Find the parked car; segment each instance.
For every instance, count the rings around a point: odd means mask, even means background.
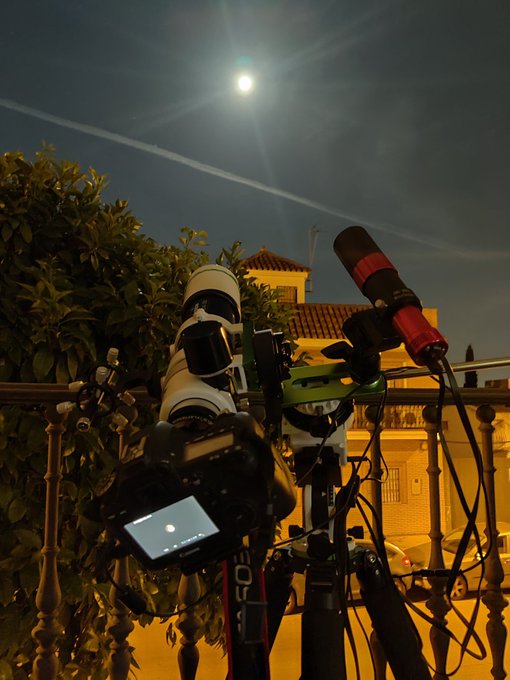
[[[385,547],[391,574],[395,577],[395,583],[399,590],[405,595],[407,591],[412,585],[413,581],[412,568],[412,564],[408,556],[397,546],[389,541],[385,541]],[[292,582],[292,588],[285,614],[293,613],[297,608],[304,605],[305,589],[305,575],[295,571]],[[350,583],[352,594],[354,599],[360,599],[360,585],[355,573],[350,574]],[[364,539],[355,539],[355,543],[358,547],[366,549],[374,550],[374,545],[370,540]]]
[[[464,557],[461,563],[461,570],[456,579],[451,594],[452,599],[463,599],[469,591],[478,589],[481,574],[480,553],[474,537],[470,537]],[[497,527],[499,534],[497,542],[504,573],[503,588],[510,588],[510,523],[498,522]],[[445,568],[451,568],[465,527],[457,527],[446,534],[442,541],[443,557]],[[415,566],[415,570],[428,567],[430,556],[430,542],[405,549]],[[488,543],[483,524],[477,524],[478,531],[480,536],[480,546],[483,554],[487,549]]]

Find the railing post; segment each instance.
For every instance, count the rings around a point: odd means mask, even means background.
[[[112,586],[110,590],[110,601],[112,605],[111,618],[108,624],[107,629],[113,639],[109,656],[108,663],[109,677],[113,680],[126,680],[129,674],[131,662],[131,654],[127,638],[134,628],[134,624],[131,619],[129,609],[119,600],[117,588]],[[129,575],[128,560],[126,556],[115,561],[114,575],[114,579],[116,583],[122,586],[129,585],[130,581]]]
[[[109,677],[113,680],[126,680],[130,670],[132,656],[129,643],[127,638],[134,628],[134,624],[131,618],[129,609],[120,601],[118,589],[112,585],[109,595],[112,606],[111,617],[107,629],[113,639],[108,661]],[[121,416],[118,422],[117,431],[119,438],[119,458],[122,460],[126,439],[138,414],[136,408],[123,406]],[[115,583],[122,587],[130,585],[129,565],[128,557],[115,559],[114,578]]]
[[[180,640],[181,646],[178,653],[178,661],[181,678],[181,680],[194,680],[196,676],[199,660],[199,651],[196,645],[198,641],[203,634],[203,623],[201,617],[200,618],[193,607],[180,615],[176,625],[182,634]],[[178,601],[185,609],[197,601],[201,595],[201,587],[198,575],[196,573],[188,576],[182,574],[180,580],[178,590]]]
[[[439,480],[441,472],[439,465],[438,448],[438,439],[439,425],[437,420],[438,416],[437,407],[429,405],[423,409],[422,414],[425,421],[425,430],[427,434],[428,464],[427,470],[429,485],[430,536],[431,546],[429,569],[445,569],[441,545],[443,535],[441,531],[440,488]],[[430,610],[437,625],[432,626],[430,630],[430,639],[435,661],[435,669],[434,680],[447,680],[446,668],[449,645],[449,637],[440,630],[446,623],[446,615],[451,608],[445,596],[447,577],[429,577],[431,592],[425,606]]]
[[[377,424],[377,417],[379,410],[379,406],[371,405],[365,409],[365,416],[368,422],[368,431],[373,438],[371,446],[371,489],[372,501],[375,511],[374,515],[377,515],[380,520],[381,533],[378,537],[380,541],[384,541],[383,522],[382,485],[381,451],[380,444],[380,437],[383,427],[381,423],[385,414],[381,413],[380,422]],[[379,525],[373,516],[373,525],[379,535],[377,528]]]
[[[61,591],[57,572],[58,538],[58,522],[60,483],[62,478],[61,468],[62,448],[62,437],[64,430],[65,415],[57,413],[55,406],[51,405],[45,409],[45,416],[48,423],[46,430],[48,437],[48,450],[47,471],[45,475],[46,487],[44,542],[42,550],[42,568],[35,602],[38,610],[38,624],[32,631],[32,636],[37,645],[35,658],[33,662],[32,673],[33,680],[55,680],[59,668],[56,641],[62,631],[57,619],[57,613],[61,600]]]
[[[484,576],[487,583],[487,588],[482,600],[488,610],[488,621],[486,627],[487,636],[491,650],[493,665],[491,669],[492,676],[497,680],[501,680],[508,676],[504,669],[504,656],[507,634],[502,612],[508,604],[501,591],[501,584],[504,578],[504,573],[501,562],[497,543],[498,535],[496,520],[496,509],[494,475],[495,471],[492,435],[494,431],[492,424],[496,414],[493,408],[488,405],[482,405],[477,408],[476,414],[480,424],[484,478],[487,495],[487,513],[485,533],[490,547],[485,564],[485,572]]]
[[[368,422],[367,429],[372,440],[371,449],[371,475],[372,479],[371,484],[371,499],[374,509],[372,520],[373,527],[380,542],[384,542],[382,499],[382,488],[381,490],[382,476],[380,442],[380,435],[383,428],[381,424],[384,416],[380,411],[378,406],[370,405],[365,410],[365,417]],[[382,646],[375,630],[373,629],[370,636],[370,644],[372,652],[374,664],[375,680],[385,680],[386,674],[387,660]],[[381,419],[377,422],[378,413]],[[379,519],[380,523],[376,520],[376,515]],[[379,532],[379,525],[381,528]]]

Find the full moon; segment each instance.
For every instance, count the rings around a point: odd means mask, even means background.
[[[249,94],[253,89],[254,85],[254,81],[251,75],[245,73],[238,76],[237,83],[238,90],[243,94]]]
[[[167,524],[165,527],[165,531],[169,533],[173,533],[175,530],[175,526],[171,524]]]

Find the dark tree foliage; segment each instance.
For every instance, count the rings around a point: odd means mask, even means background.
[[[117,346],[124,369],[151,369],[158,374],[166,371],[169,346],[179,326],[183,289],[192,270],[208,261],[205,233],[183,228],[178,245],[160,245],[139,233],[140,224],[121,199],[110,205],[100,198],[106,180],[92,169],[83,173],[77,164],[54,159],[51,149],[44,149],[30,162],[20,153],[9,153],[0,158],[0,382],[66,383],[85,376],[97,361],[104,360],[108,348]],[[46,452],[45,422],[40,412],[16,406],[0,405],[0,678],[27,678],[34,652],[30,631],[36,625],[35,592],[38,583],[44,519]],[[62,590],[60,619],[64,632],[58,643],[64,678],[106,677],[105,660],[108,653],[107,619],[109,586],[94,573],[102,528],[82,518],[83,508],[113,468],[117,459],[117,435],[107,422],[87,433],[76,432],[70,417],[64,437],[64,458],[60,522],[59,576]],[[274,293],[248,279],[242,265],[240,243],[235,243],[231,249],[221,251],[217,261],[231,268],[240,280],[244,319],[250,319],[256,327],[283,330],[287,326],[288,314],[277,301]],[[144,591],[151,610],[168,611],[175,605],[178,574],[175,569],[153,574],[145,573],[134,561],[130,564],[132,583]],[[222,611],[219,596],[213,595],[202,604],[206,639],[214,645],[222,636]],[[207,589],[219,578],[216,569],[203,575]],[[155,419],[156,413],[141,413],[142,418]],[[149,624],[149,617],[142,617],[141,624]]]

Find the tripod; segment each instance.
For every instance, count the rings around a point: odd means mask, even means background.
[[[307,537],[306,546],[294,542],[290,550],[274,552],[265,569],[264,578],[259,581],[265,589],[268,604],[265,637],[260,635],[256,653],[252,642],[249,664],[230,664],[229,680],[264,680],[270,677],[262,660],[270,651],[291,593],[291,585],[294,568],[306,571],[304,611],[302,615],[301,658],[301,680],[347,680],[345,658],[344,636],[348,629],[346,586],[348,574],[355,572],[360,583],[362,598],[381,646],[396,680],[430,680],[429,668],[421,652],[421,640],[403,600],[392,579],[383,542],[380,535],[374,550],[349,549],[347,530],[347,513],[355,504],[360,483],[356,468],[347,483],[343,484],[340,461],[346,463],[345,444],[334,447],[323,445],[345,422],[352,412],[351,402],[341,401],[332,416],[305,416],[297,409],[285,409],[284,414],[297,436],[293,444],[295,467],[298,484],[302,489],[304,529],[300,534]],[[342,328],[353,345],[341,341],[321,351],[328,358],[345,360],[352,379],[360,385],[371,384],[380,374],[380,351],[398,346],[400,340],[387,322],[373,309],[353,314]],[[281,408],[279,387],[271,369],[264,393],[266,400],[266,413],[273,415],[272,422],[280,421]],[[248,601],[236,609],[233,622],[243,620],[248,631],[248,611],[261,612]],[[235,650],[245,645],[242,634],[229,638],[229,660],[235,659]]]
[[[234,621],[244,621],[244,632],[251,631],[251,640],[243,641],[240,633],[229,641],[229,680],[266,680],[269,676],[267,657],[277,634],[291,591],[291,584],[295,568],[306,572],[304,609],[301,620],[301,680],[347,680],[344,639],[348,624],[345,585],[349,573],[356,573],[361,586],[361,595],[374,629],[396,680],[430,680],[430,672],[421,651],[421,641],[400,593],[393,582],[383,547],[378,551],[360,548],[347,536],[346,521],[349,508],[354,505],[359,486],[359,476],[354,474],[335,496],[333,520],[329,500],[333,483],[339,483],[338,456],[329,447],[323,450],[320,463],[315,465],[308,478],[303,479],[304,516],[313,519],[315,528],[330,524],[329,531],[313,530],[308,536],[306,549],[303,541],[295,542],[290,549],[275,550],[264,571],[264,578],[258,581],[259,594],[264,590],[268,604],[266,621],[262,626],[261,607],[249,600],[234,615]],[[299,462],[309,460],[314,447],[296,452]],[[259,631],[258,637],[253,635],[254,629]],[[311,508],[304,507],[311,500]],[[258,624],[250,625],[249,620]]]

